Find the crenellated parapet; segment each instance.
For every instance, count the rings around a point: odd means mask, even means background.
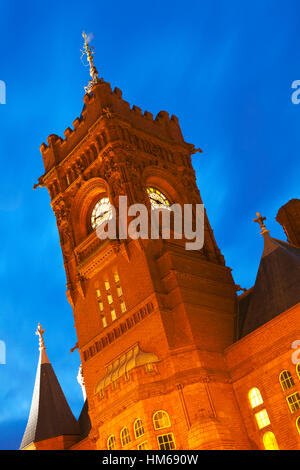
[[[194,146],[190,144],[185,144],[181,131],[177,117],[173,115],[170,117],[168,112],[164,111],[160,111],[155,118],[149,111],[142,112],[141,108],[134,105],[131,108],[129,103],[122,98],[122,93],[120,89],[116,88],[112,91],[110,84],[103,81],[96,84],[93,88],[92,93],[85,95],[83,99],[84,105],[81,115],[74,120],[73,125],[73,130],[69,127],[65,130],[63,138],[53,134],[48,136],[47,143],[42,144],[40,148],[42,154],[46,172],[63,161],[69,154],[76,150],[77,145],[82,146],[86,140],[90,138],[90,133],[95,131],[95,128],[101,127],[101,121],[105,120],[110,122],[106,122],[105,131],[99,138],[100,142],[97,144],[102,144],[113,139],[118,134],[119,139],[123,138],[122,132],[126,133],[126,127],[129,133],[134,128],[139,129],[167,142],[176,142],[182,146],[185,153],[191,154],[194,150]],[[118,127],[116,120],[122,121],[122,131]],[[133,135],[131,138],[134,144],[135,140]]]

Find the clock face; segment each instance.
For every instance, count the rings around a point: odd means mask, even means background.
[[[157,189],[152,187],[148,187],[147,190],[148,195],[150,200],[152,210],[153,209],[160,209],[164,208],[170,210],[170,203],[166,197],[162,192]]]
[[[98,201],[94,207],[91,217],[91,225],[94,230],[98,226],[104,222],[106,222],[112,218],[112,207],[111,205],[108,197],[103,197]]]

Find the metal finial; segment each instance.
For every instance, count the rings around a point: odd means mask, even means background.
[[[261,229],[261,234],[267,233],[270,231],[268,230],[267,230],[265,225],[264,222],[266,219],[266,217],[260,216],[262,215],[258,212],[256,213],[257,217],[256,219],[253,219],[254,222],[259,224]]]
[[[85,32],[83,32],[82,35],[84,39],[84,45],[83,50],[81,50],[82,54],[81,59],[86,55],[87,59],[90,69],[89,68],[91,79],[89,82],[88,86],[84,87],[86,93],[90,93],[91,90],[93,86],[97,83],[101,81],[98,77],[98,72],[93,62],[94,48],[89,46],[89,39]]]
[[[36,331],[35,334],[39,336],[39,346],[40,352],[43,348],[44,350],[46,349],[44,343],[43,335],[45,331],[45,329],[42,329],[41,324],[39,323]]]

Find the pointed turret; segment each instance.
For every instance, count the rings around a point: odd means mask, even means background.
[[[239,297],[239,320],[240,332],[239,337],[245,336],[293,306],[300,302],[300,249],[283,241],[272,238],[265,226],[264,221],[266,218],[257,213],[257,219],[253,220],[259,223],[264,240],[264,247],[256,279],[254,286]]]
[[[44,331],[39,323],[36,333],[39,337],[39,345],[40,355],[37,370],[33,394],[30,412],[25,432],[21,444],[20,449],[62,449],[67,448],[79,439],[79,426],[68,404],[46,353],[43,336]]]

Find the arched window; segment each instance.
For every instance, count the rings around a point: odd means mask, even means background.
[[[144,430],[143,424],[141,419],[137,418],[135,422],[134,423],[134,431],[135,437],[136,439],[143,435],[144,435],[145,431]]]
[[[296,426],[299,433],[300,435],[300,416],[299,416],[296,421]]]
[[[253,388],[249,391],[248,396],[251,407],[254,408],[258,406],[263,403],[263,400],[259,389],[257,388]]]
[[[171,425],[170,420],[168,413],[162,410],[158,410],[160,411],[155,412],[153,416],[153,419],[154,429],[161,429],[169,427]]]
[[[124,446],[128,444],[131,440],[128,428],[126,427],[124,427],[121,431],[121,442],[122,446]]]
[[[285,370],[280,373],[279,380],[283,391],[285,391],[295,385],[294,381],[291,374],[288,370]]]
[[[269,431],[263,435],[263,443],[266,450],[279,450],[279,449],[276,438],[273,432]]]
[[[299,379],[300,381],[300,362],[298,362],[296,366],[296,371]]]
[[[114,435],[111,435],[107,440],[107,446],[108,450],[116,450],[116,440]]]

